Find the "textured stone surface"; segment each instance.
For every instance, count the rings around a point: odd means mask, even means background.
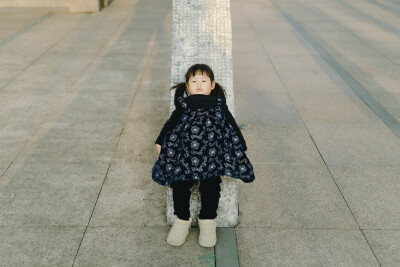
[[[369,243],[382,266],[400,266],[400,230],[398,229],[396,230],[364,230],[364,233]]]
[[[230,6],[230,2],[226,0],[211,1],[211,0],[190,1],[184,0],[173,0],[172,52],[171,75],[171,85],[185,81],[184,75],[189,67],[198,63],[203,63],[209,65],[213,70],[216,82],[222,85],[226,91],[227,103],[232,114],[234,114],[233,98],[234,100],[233,88],[232,45],[232,40]],[[238,217],[237,180],[227,177],[222,177],[221,194],[219,205],[217,221],[218,226],[232,226],[236,224]],[[190,204],[191,208],[191,212],[194,219],[193,224],[197,225],[197,216],[200,211],[200,195],[198,191],[198,183],[193,189]],[[173,221],[173,209],[172,190],[168,187],[167,200],[167,220],[171,225]],[[171,92],[170,113],[174,110],[174,91]]]
[[[130,160],[124,161],[120,159],[111,165],[101,193],[91,219],[90,226],[97,227],[131,227],[162,226],[166,226],[165,209],[166,200],[165,198],[166,188],[152,181],[149,172],[154,164],[150,163],[145,164],[139,163],[132,164]]]
[[[71,266],[74,260],[76,254],[76,250],[80,243],[85,229],[84,227],[64,227],[60,226],[52,227],[43,227],[12,226],[8,227],[0,227],[0,266]]]
[[[326,122],[316,123],[308,123],[308,128],[321,153],[328,165],[342,165],[346,166],[365,165],[383,166],[388,165],[398,166],[400,158],[398,151],[400,151],[400,139],[395,136],[391,130],[380,120],[375,123],[347,123],[343,122],[339,123],[330,123]]]
[[[380,266],[374,256],[361,232],[357,230],[319,229],[285,229],[263,228],[241,228],[237,230],[238,247],[240,258],[240,262],[242,266],[334,266]]]
[[[375,166],[371,164],[373,166],[350,166],[334,167],[330,168],[333,175],[349,206],[361,229],[400,229],[400,207],[399,203],[400,195],[400,184],[399,180],[400,174],[400,166]]]
[[[100,1],[103,1],[101,0],[69,0],[69,4],[70,12],[95,12],[100,11]]]
[[[256,180],[251,184],[239,186],[240,212],[238,228],[258,227],[291,228],[358,229],[358,225],[331,176],[325,166],[300,166],[277,164],[257,164],[255,167],[255,172],[261,178]]]
[[[97,163],[89,164],[60,162],[58,163],[25,163],[22,164],[14,163],[1,178],[0,183],[0,226],[33,226],[38,227],[59,225],[68,226],[82,226],[86,225],[95,203],[101,183],[107,170],[107,163]]]
[[[166,237],[170,228],[171,227],[166,226],[162,227],[145,227],[147,228],[132,227],[126,228],[122,227],[116,228],[112,227],[98,228],[89,227],[86,233],[75,262],[75,266],[142,266],[181,266],[214,266],[214,255],[213,248],[207,248],[201,247],[198,243],[198,229],[193,229],[189,234],[185,243],[180,247],[174,247],[166,244]]]
[[[231,26],[230,3],[228,0],[220,0],[216,1],[206,0],[195,1],[179,0],[173,0],[172,46],[171,85],[184,81],[184,75],[189,67],[194,64],[201,63],[209,65],[213,70],[216,81],[222,85],[225,89],[227,94],[227,103],[230,108],[233,103],[233,80],[232,57],[232,31]],[[171,100],[171,109],[174,108],[172,98]]]

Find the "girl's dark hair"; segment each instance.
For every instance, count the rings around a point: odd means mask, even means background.
[[[188,97],[189,93],[186,86],[186,85],[191,77],[196,75],[196,73],[204,74],[205,73],[210,79],[212,83],[214,80],[214,75],[212,70],[208,65],[204,64],[196,64],[190,67],[185,75],[185,82],[179,83],[175,85],[170,89],[172,90],[176,89],[175,93],[175,97],[174,95],[175,100],[180,96],[184,97],[184,92]],[[218,97],[226,98],[225,95],[225,91],[223,87],[217,83],[215,83],[215,88],[211,91],[210,95],[214,95]]]

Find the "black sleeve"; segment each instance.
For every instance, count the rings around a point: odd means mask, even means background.
[[[237,134],[243,146],[245,152],[247,149],[246,143],[240,130],[234,118],[230,112],[226,104],[224,104],[223,107],[223,109],[225,113],[225,115],[229,123],[230,123]]]
[[[183,110],[178,108],[176,108],[171,115],[171,116],[169,119],[164,125],[155,143],[161,145],[164,137],[168,131],[174,127],[178,122],[183,112]]]

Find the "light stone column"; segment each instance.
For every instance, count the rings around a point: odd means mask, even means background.
[[[103,0],[69,0],[69,6],[70,12],[77,12],[75,13],[82,12],[99,12],[101,8],[101,3],[99,2]]]
[[[231,25],[230,0],[173,0],[172,48],[171,85],[184,81],[184,76],[189,67],[194,64],[201,63],[209,65],[213,70],[216,81],[226,89],[227,105],[234,116],[234,108],[232,56],[232,30]],[[238,216],[237,179],[226,177],[221,177],[223,182],[221,184],[221,196],[219,204],[217,222],[217,227],[227,227],[237,225]],[[192,189],[192,194],[190,202],[193,225],[197,225],[197,218],[201,207],[198,183]],[[173,224],[173,208],[172,189],[168,187],[167,196],[167,220],[169,224]],[[174,109],[174,95],[175,91],[171,91],[170,114]]]

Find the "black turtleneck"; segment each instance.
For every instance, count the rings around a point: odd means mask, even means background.
[[[200,94],[196,95],[191,95],[185,98],[188,107],[193,109],[204,108],[214,107],[217,103],[217,97],[213,95],[203,95]],[[174,127],[175,127],[184,111],[180,108],[176,108],[171,115],[170,119],[165,123],[155,143],[161,145],[164,137],[167,132]],[[247,149],[246,143],[238,126],[235,121],[227,106],[225,102],[222,107],[228,122],[230,123],[240,139],[245,152]]]

